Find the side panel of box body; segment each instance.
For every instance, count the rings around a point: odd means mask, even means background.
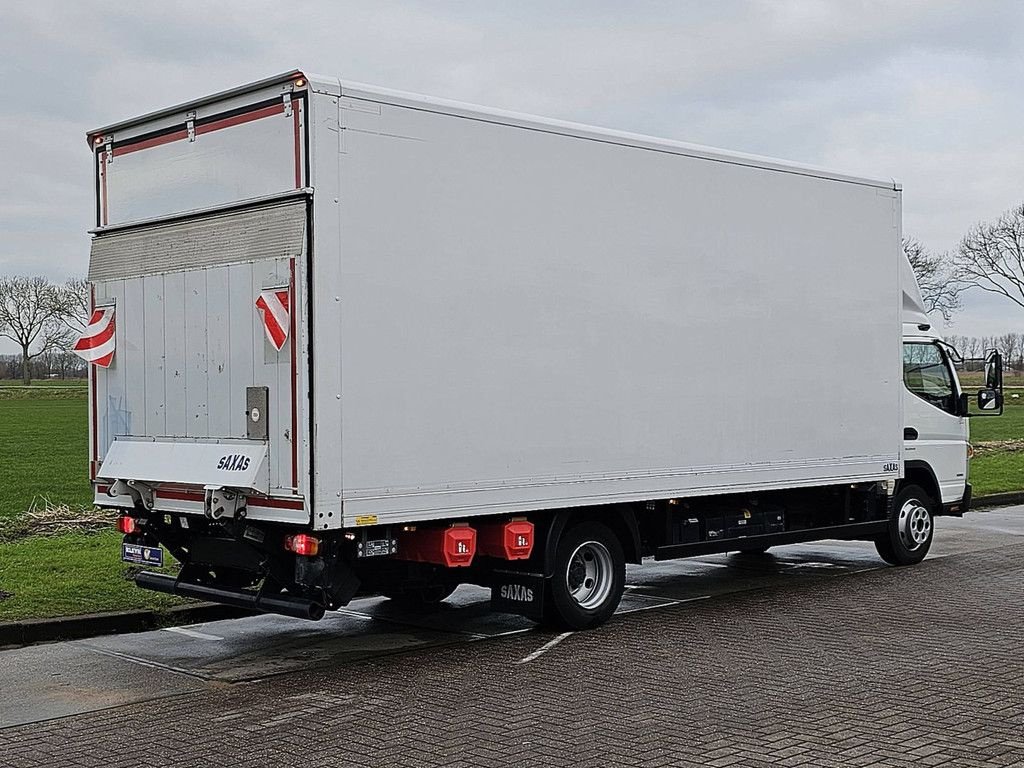
[[[896,478],[902,450],[897,192],[872,185],[661,151],[371,100],[341,98],[339,133],[314,117],[316,165],[314,281],[317,516],[341,510],[318,491],[341,493],[343,525],[413,521],[631,500]],[[328,165],[325,148],[338,141],[338,170]]]

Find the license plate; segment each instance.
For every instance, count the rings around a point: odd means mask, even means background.
[[[159,547],[153,547],[135,544],[122,543],[122,560],[129,563],[159,567],[163,567],[163,550]]]

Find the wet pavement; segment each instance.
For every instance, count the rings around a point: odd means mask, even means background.
[[[361,600],[317,623],[266,616],[2,651],[0,655],[0,765],[308,765],[513,765],[664,765],[673,764],[1024,765],[1024,670],[1018,647],[1024,635],[1024,508],[1010,508],[939,520],[930,560],[910,569],[888,569],[866,542],[824,542],[775,548],[767,556],[719,555],[631,567],[620,615],[599,631],[561,635],[539,630],[525,619],[489,612],[487,591],[463,586],[439,609],[411,616],[379,598]]]

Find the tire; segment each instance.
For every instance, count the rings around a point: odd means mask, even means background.
[[[875,543],[878,554],[888,563],[895,566],[911,565],[921,562],[929,551],[934,533],[934,516],[935,502],[917,485],[906,485],[897,494],[893,501],[893,508],[889,521],[887,532],[876,539]]]
[[[401,590],[390,590],[383,593],[391,601],[401,606],[413,609],[423,609],[435,606],[443,601],[457,589],[457,584],[438,583]]]
[[[622,546],[614,532],[602,523],[585,522],[568,529],[560,538],[556,550],[553,576],[548,581],[544,612],[544,624],[570,630],[582,630],[599,626],[612,616],[620,601],[625,587],[625,558]]]

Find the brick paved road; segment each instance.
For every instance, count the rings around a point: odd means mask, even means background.
[[[531,662],[516,664],[555,636],[535,634],[394,655],[333,669],[310,671],[46,722],[0,730],[0,764],[7,766],[334,766],[661,765],[826,766],[1024,766],[1024,545],[1015,545],[925,562],[921,566],[805,581],[620,617],[599,631],[571,635]]]

